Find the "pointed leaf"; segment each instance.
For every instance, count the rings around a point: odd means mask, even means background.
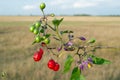
[[[64,71],[63,72],[65,73],[69,71],[72,63],[74,59],[73,58],[71,55],[68,55],[64,65]]]
[[[80,78],[80,80],[85,80],[85,78],[81,73]]]
[[[96,41],[97,40],[93,38],[89,40],[88,43],[95,43]]]
[[[82,75],[80,69],[77,67],[75,67],[72,72],[70,80],[85,80],[84,76]]]
[[[98,57],[97,57],[93,55],[89,56],[92,58],[93,62],[93,64],[101,65],[104,64],[108,64],[112,63],[108,60]]]
[[[80,69],[77,68],[79,67],[75,67],[72,72],[70,80],[80,80]]]
[[[62,34],[70,32],[67,30],[63,31],[60,31],[61,36]]]
[[[58,27],[63,20],[63,18],[59,19],[61,20],[56,19],[55,18],[52,22],[55,27]]]

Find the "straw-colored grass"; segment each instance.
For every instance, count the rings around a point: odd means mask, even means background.
[[[70,76],[70,72],[66,74],[62,74],[62,72],[66,55],[64,55],[60,58],[58,59],[54,57],[51,58],[53,58],[61,64],[61,68],[59,72],[55,72],[47,68],[47,64],[48,60],[52,57],[49,56],[50,54],[45,53],[41,61],[37,63],[34,62],[32,58],[33,54],[39,47],[38,45],[31,45],[31,44],[33,40],[34,36],[33,34],[29,32],[29,26],[34,22],[40,18],[38,16],[34,17],[24,16],[19,17],[17,16],[13,17],[8,16],[6,17],[4,16],[0,17],[0,73],[2,72],[6,72],[7,76],[7,80],[69,80]],[[96,45],[111,46],[116,47],[120,47],[120,17],[71,17],[67,16],[69,17],[64,17],[65,21],[61,24],[61,28],[59,29],[69,30],[73,30],[75,36],[85,36],[88,40],[91,38],[96,38],[97,42],[96,41]],[[86,77],[86,80],[120,80],[120,54],[120,49],[101,49],[103,50],[98,50],[96,51],[96,55],[111,60],[112,64],[100,66],[95,66],[95,65],[90,69],[85,70],[83,73]],[[52,43],[51,45],[57,45],[56,43]],[[72,69],[74,65],[73,63],[72,67]],[[72,54],[70,53],[65,53],[68,54]],[[2,79],[1,77],[0,80]]]

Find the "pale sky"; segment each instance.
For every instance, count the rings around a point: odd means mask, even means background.
[[[29,14],[36,15],[41,15],[41,13],[39,7],[39,6],[41,2],[45,2],[46,3],[46,7],[45,12],[47,14],[54,13],[58,15],[69,15],[78,14],[82,14],[86,13],[84,14],[99,15],[118,15],[116,14],[120,15],[120,0],[1,0],[0,3],[0,15],[31,15]]]

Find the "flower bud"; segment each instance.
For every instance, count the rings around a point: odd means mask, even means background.
[[[79,37],[80,40],[85,41],[87,39],[84,37]]]
[[[87,60],[90,62],[93,62],[92,58],[89,57]]]
[[[62,46],[61,46],[57,49],[58,51],[58,52],[62,50]]]

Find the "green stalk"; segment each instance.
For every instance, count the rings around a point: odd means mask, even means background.
[[[59,35],[59,31],[57,27],[56,29],[56,33],[61,42],[62,45],[64,45],[64,42],[60,34]]]
[[[45,14],[43,10],[42,9],[42,13],[45,20]]]

